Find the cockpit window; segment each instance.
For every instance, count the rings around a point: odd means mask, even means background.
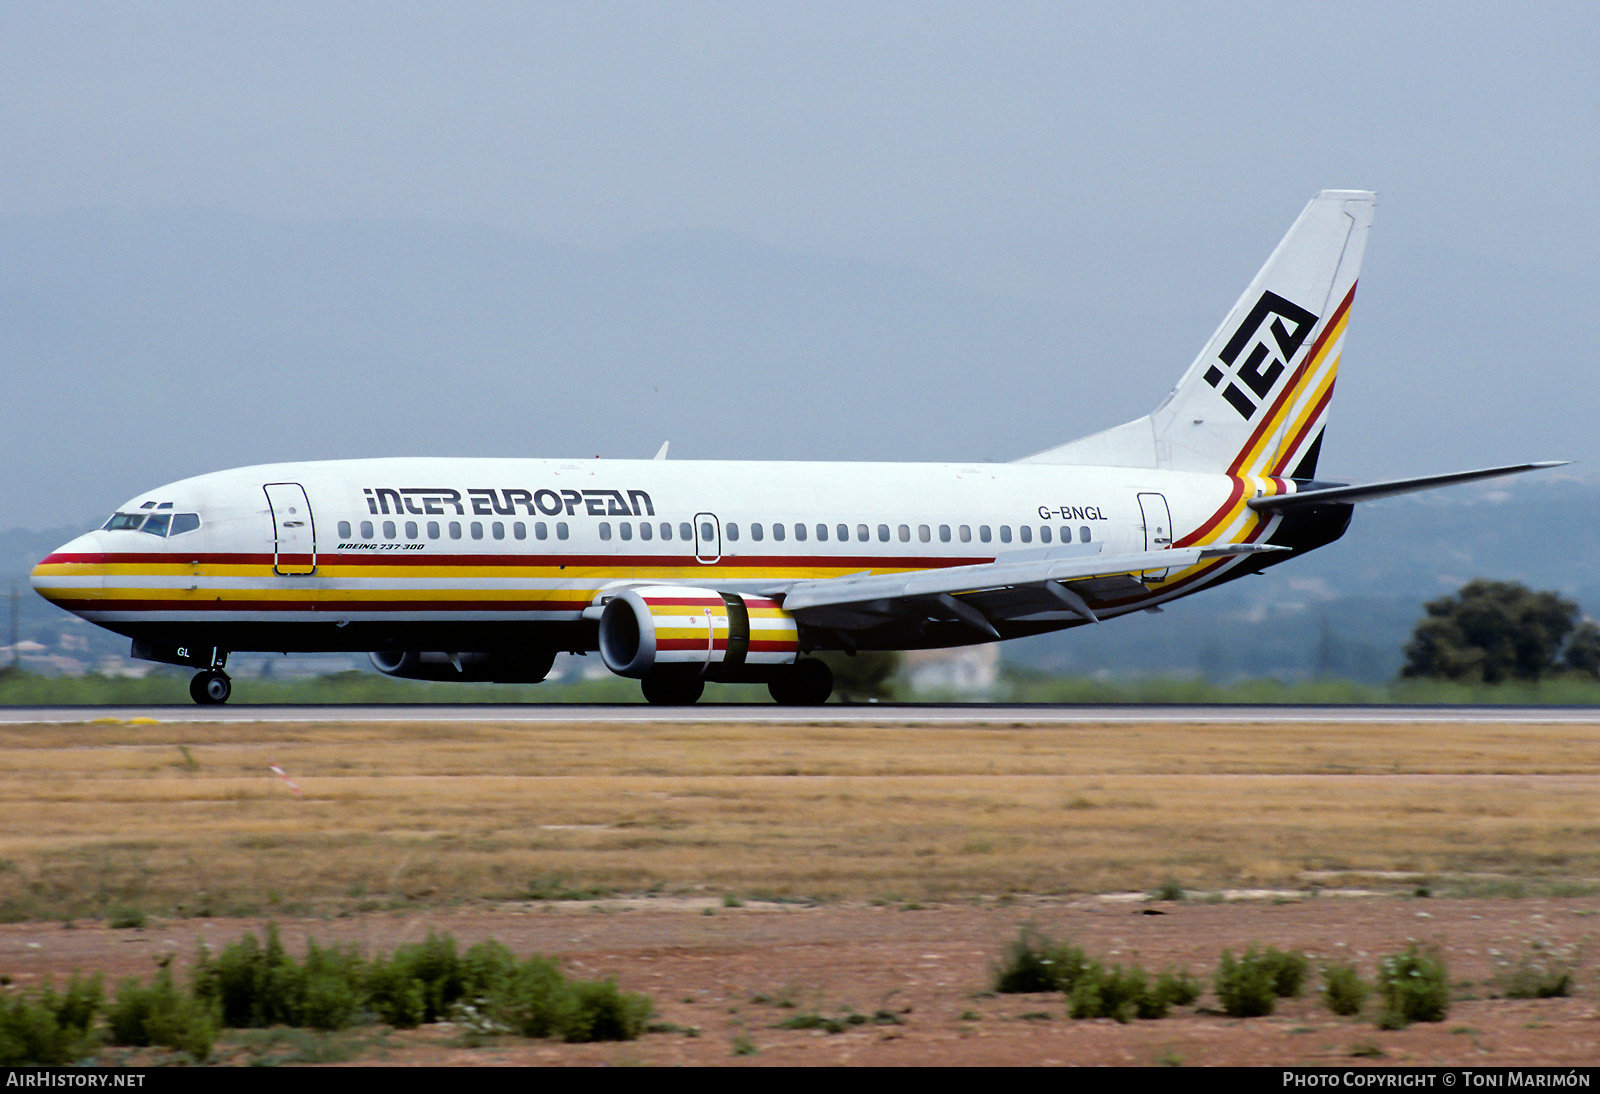
[[[174,513],[163,511],[152,513],[142,512],[129,513],[119,512],[114,514],[101,529],[107,531],[136,530],[160,537],[171,537],[198,529],[201,523],[198,513]]]

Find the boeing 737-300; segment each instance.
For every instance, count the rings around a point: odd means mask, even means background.
[[[33,569],[32,586],[56,605],[131,639],[133,657],[196,668],[190,692],[197,703],[225,703],[232,690],[224,665],[233,651],[365,651],[383,673],[420,680],[542,681],[558,651],[598,652],[611,672],[639,679],[649,702],[694,703],[707,680],[764,683],[778,703],[821,704],[832,693],[831,673],[811,651],[946,648],[1098,623],[1252,574],[1340,538],[1357,502],[1546,466],[1527,464],[1354,486],[1318,481],[1318,456],[1376,196],[1361,191],[1325,191],[1312,200],[1173,390],[1144,418],[1010,463],[994,465],[539,459],[397,458],[261,465],[194,477],[133,497],[97,529],[67,543]]]

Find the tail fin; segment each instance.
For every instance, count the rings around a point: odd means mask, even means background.
[[[1018,462],[1142,467],[1310,478],[1314,474],[1351,303],[1376,197],[1366,191],[1324,191],[1311,201],[1172,392],[1147,417],[1029,457]]]

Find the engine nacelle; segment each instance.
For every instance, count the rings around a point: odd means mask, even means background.
[[[521,649],[481,652],[383,651],[368,654],[375,668],[388,675],[410,679],[462,682],[536,683],[545,679],[551,669],[555,654],[554,649]]]
[[[613,596],[605,606],[599,624],[599,648],[607,668],[620,675],[639,678],[656,669],[690,672],[712,679],[759,679],[766,667],[793,664],[799,655],[798,627],[793,617],[771,599],[753,595],[724,593],[701,588],[656,586],[625,589]]]

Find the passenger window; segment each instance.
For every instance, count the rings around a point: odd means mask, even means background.
[[[387,540],[393,540],[396,536],[396,526],[394,521],[386,521],[382,523],[383,538]]]
[[[641,540],[648,541],[652,539],[653,531],[652,525],[647,522],[641,522],[639,528],[639,532]]]
[[[885,523],[878,525],[878,539],[882,542],[888,542],[890,538],[890,532],[889,527]]]
[[[491,531],[492,537],[496,540],[503,540],[505,535],[504,523],[499,521],[491,523]]]
[[[1086,543],[1091,541],[1091,530],[1089,526],[1084,526],[1079,529],[1080,541]]]
[[[805,541],[807,537],[807,530],[804,524],[797,523],[794,527],[794,538],[798,541]]]
[[[910,530],[908,525],[900,525],[897,530],[898,534],[898,538],[900,542],[910,542]]]
[[[1012,532],[1010,526],[1004,525],[999,527],[999,538],[1002,543],[1010,543],[1012,540]]]
[[[619,528],[621,539],[625,541],[631,541],[633,531],[631,522],[624,521],[619,523]]]
[[[836,527],[837,538],[840,543],[848,542],[850,538],[848,526],[844,524],[838,524]]]
[[[931,540],[931,530],[929,525],[918,525],[918,533],[919,541],[923,543],[929,543]]]
[[[709,522],[702,522],[701,527],[701,542],[708,547],[714,546],[716,539],[716,528]]]
[[[374,526],[372,521],[361,521],[360,528],[361,535],[364,540],[370,540],[374,538]]]
[[[569,529],[566,522],[556,522],[556,534],[558,540],[567,540],[569,537]]]
[[[483,537],[483,527],[481,522],[472,522],[470,526],[471,538],[475,540],[481,540]]]
[[[195,530],[200,526],[200,519],[198,513],[178,513],[173,516],[169,536],[174,536]],[[342,534],[345,538],[349,538],[349,525],[347,521],[343,523],[344,530]]]
[[[737,523],[730,522],[724,525],[725,534],[730,541],[737,541],[739,534]]]
[[[1030,526],[1023,525],[1019,527],[1020,542],[1027,543],[1032,543],[1032,530]]]
[[[405,530],[406,538],[410,540],[414,540],[418,538],[419,532],[419,527],[416,521],[408,521],[405,525]]]
[[[545,522],[540,521],[534,523],[534,530],[535,538],[540,541],[545,541],[548,537],[548,527]]]
[[[612,529],[609,522],[603,521],[598,525],[599,538],[603,541],[610,541],[612,537]]]
[[[959,528],[959,538],[961,543],[967,543],[971,541],[971,531],[970,526],[962,525]]]
[[[828,525],[819,523],[816,527],[816,539],[820,542],[827,542],[829,537],[828,532]]]
[[[986,543],[990,542],[992,537],[990,525],[981,525],[979,529],[979,537],[982,542]]]
[[[687,522],[680,522],[679,529],[679,538],[685,542],[693,541],[694,536],[693,529],[691,523]]]
[[[672,527],[670,523],[663,521],[660,525],[660,536],[663,541],[672,541]]]
[[[348,540],[351,536],[351,525],[349,521],[341,520],[337,524],[339,538]]]
[[[939,540],[943,543],[947,543],[951,541],[951,528],[947,525],[939,525]]]
[[[1070,543],[1072,539],[1071,531],[1070,527],[1062,527],[1060,535],[1060,542],[1065,543]]]
[[[762,541],[764,538],[764,529],[762,524],[758,522],[751,525],[751,536],[753,541]]]
[[[460,522],[449,522],[448,527],[449,537],[453,540],[458,540],[462,538],[462,527]]]
[[[1041,526],[1040,533],[1040,540],[1043,544],[1052,542],[1052,534],[1050,526]]]
[[[785,538],[785,526],[781,523],[775,523],[772,530],[773,538],[776,541],[783,541]]]
[[[427,523],[427,534],[429,539],[436,539],[440,538],[440,523],[431,521]]]
[[[523,522],[514,522],[512,527],[513,531],[513,535],[515,539],[521,541],[526,539],[526,524]]]

